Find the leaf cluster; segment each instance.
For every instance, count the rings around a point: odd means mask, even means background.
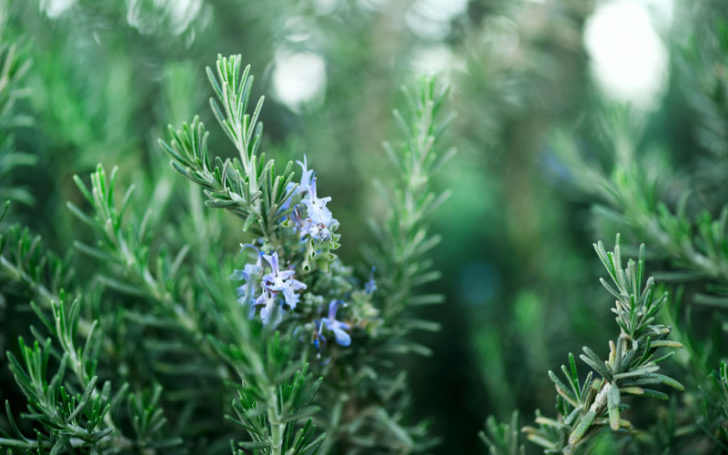
[[[558,419],[551,419],[538,415],[536,421],[539,425],[538,429],[527,427],[526,431],[530,440],[544,447],[547,453],[572,453],[574,448],[585,441],[602,427],[607,426],[613,431],[623,429],[632,431],[632,424],[621,417],[621,411],[626,408],[623,396],[632,395],[667,399],[668,395],[650,387],[661,384],[683,391],[684,387],[677,381],[660,373],[658,364],[673,354],[659,354],[660,349],[675,349],[681,347],[680,343],[668,339],[670,328],[657,322],[657,313],[666,301],[667,295],[658,291],[652,277],[645,280],[644,271],[644,250],[636,262],[631,259],[623,269],[618,236],[614,251],[607,252],[601,242],[595,245],[597,253],[608,273],[611,283],[601,279],[602,285],[616,298],[613,312],[621,333],[616,342],[610,341],[609,359],[604,361],[590,348],[584,347],[580,359],[593,370],[581,382],[573,354],[569,356],[569,367],[561,366],[566,383],[550,370],[549,376],[556,386]],[[594,372],[599,376],[595,380]]]
[[[224,208],[245,220],[243,230],[253,229],[256,234],[272,236],[284,212],[281,208],[291,193],[287,188],[293,177],[292,163],[287,163],[282,174],[277,174],[274,160],[265,161],[265,155],[258,153],[262,138],[263,126],[259,119],[264,97],[259,99],[252,115],[247,112],[253,81],[249,64],[241,71],[241,55],[228,57],[218,56],[217,75],[208,67],[207,74],[218,100],[211,98],[210,103],[216,119],[239,153],[239,157],[223,160],[219,157],[211,158],[207,146],[208,133],[203,123],[196,117],[190,125],[184,124],[180,130],[169,129],[171,138],[169,143],[160,140],[160,145],[172,158],[172,166],[184,176],[204,189],[207,197],[206,206]]]
[[[644,247],[637,261],[631,260],[623,267],[618,235],[613,252],[607,252],[601,242],[595,244],[595,249],[610,278],[610,282],[600,279],[601,283],[615,299],[615,306],[612,310],[621,333],[615,342],[610,340],[608,360],[602,360],[594,350],[585,346],[579,358],[591,369],[585,377],[580,377],[574,355],[569,353],[569,364],[561,367],[562,378],[552,371],[547,374],[557,389],[556,406],[558,414],[556,418],[546,417],[536,411],[536,427],[527,426],[523,429],[530,441],[542,447],[545,453],[556,453],[570,454],[606,427],[614,431],[631,433],[635,431],[633,425],[622,415],[628,408],[625,398],[630,395],[668,400],[668,395],[652,387],[659,385],[666,385],[680,391],[685,389],[678,381],[659,372],[659,363],[672,356],[673,352],[662,354],[663,350],[680,348],[682,344],[668,339],[671,329],[658,321],[658,313],[667,300],[667,295],[658,289],[652,277],[645,279]],[[487,425],[490,436],[484,433],[481,436],[493,453],[516,453],[519,447],[518,437],[505,437],[518,421],[511,422],[511,427],[500,425],[492,418]]]

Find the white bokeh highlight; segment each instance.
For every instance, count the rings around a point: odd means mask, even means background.
[[[46,14],[49,18],[57,18],[76,3],[76,0],[41,0],[40,5],[41,8]]]
[[[324,57],[314,53],[306,52],[277,51],[275,58],[275,65],[273,73],[273,86],[275,98],[293,110],[298,112],[303,105],[322,100],[327,81]]]
[[[415,0],[407,12],[405,19],[408,26],[413,32],[421,38],[433,41],[439,41],[447,37],[451,29],[451,21],[466,11],[468,6],[469,0]]]
[[[591,71],[602,90],[617,101],[629,103],[639,108],[648,109],[654,105],[665,86],[667,79],[668,53],[652,22],[649,12],[644,3],[636,0],[616,0],[601,5],[587,21],[584,34],[585,45],[591,59]]]

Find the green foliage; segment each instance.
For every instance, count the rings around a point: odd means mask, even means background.
[[[405,90],[408,109],[404,115],[395,110],[403,139],[395,146],[385,145],[385,149],[399,179],[389,191],[380,186],[389,204],[388,214],[382,222],[370,221],[375,237],[375,243],[364,247],[363,254],[377,279],[373,308],[365,308],[366,312],[376,311],[382,319],[365,327],[371,338],[347,360],[347,366],[336,372],[350,388],[330,387],[324,382],[324,395],[336,406],[330,413],[327,429],[329,436],[321,453],[327,453],[336,439],[356,449],[351,453],[369,453],[373,450],[400,453],[417,452],[431,448],[436,440],[427,434],[428,421],[412,426],[405,424],[403,414],[410,401],[406,374],[395,367],[403,354],[412,353],[430,355],[429,349],[411,339],[411,332],[418,330],[432,331],[439,329],[437,323],[417,318],[413,313],[418,306],[440,303],[442,296],[417,293],[417,288],[438,278],[440,273],[432,270],[432,262],[425,256],[439,241],[439,237],[428,232],[427,221],[434,209],[447,198],[447,193],[435,193],[428,184],[429,178],[452,154],[452,150],[442,155],[439,144],[443,132],[451,117],[438,118],[448,92],[440,88],[433,78],[420,81],[414,90]]]
[[[520,432],[518,411],[514,411],[509,423],[499,423],[494,416],[489,416],[485,425],[485,430],[479,433],[480,438],[489,448],[490,455],[525,455],[525,446],[520,443]]]
[[[251,434],[252,442],[239,442],[241,448],[253,450],[253,453],[275,453],[314,454],[324,439],[324,434],[316,434],[311,418],[319,409],[311,404],[322,380],[315,380],[307,370],[307,366],[292,362],[290,349],[277,333],[268,342],[266,352],[267,365],[263,366],[265,371],[255,371],[262,366],[254,362],[250,364],[253,359],[245,357],[242,353],[231,348],[226,353],[226,358],[239,369],[241,377],[255,379],[245,382],[238,390],[238,397],[232,402],[236,417],[232,420]],[[297,422],[304,422],[297,428]],[[273,378],[272,382],[264,378]]]
[[[19,282],[36,296],[41,304],[50,310],[53,301],[58,299],[61,289],[68,285],[73,275],[73,269],[64,265],[64,261],[55,255],[44,250],[41,244],[41,236],[32,235],[27,228],[22,228],[16,224],[11,224],[0,232],[0,272],[11,281]],[[9,202],[4,206],[2,215],[6,214],[10,206]]]
[[[175,321],[183,329],[199,340],[203,337],[202,329],[198,325],[199,315],[189,315],[194,310],[188,283],[178,275],[188,250],[187,246],[183,248],[172,259],[163,253],[155,258],[151,258],[148,234],[149,220],[153,212],[151,206],[145,213],[144,217],[136,223],[126,220],[128,207],[132,201],[133,186],[129,187],[118,207],[115,201],[116,180],[118,169],[114,168],[109,176],[100,164],[95,172],[91,174],[91,187],[87,188],[78,176],[74,177],[75,183],[93,209],[93,218],[85,213],[70,201],[67,206],[80,220],[93,229],[98,238],[96,246],[90,246],[78,241],[74,243],[78,250],[112,268],[110,275],[99,274],[99,279],[104,285],[117,291],[136,296],[145,297],[157,303],[167,318]]]
[[[625,446],[634,451],[644,450],[671,453],[713,453],[727,448],[722,428],[725,422],[720,374],[713,371],[726,355],[720,339],[725,332],[726,278],[728,251],[726,247],[726,195],[723,190],[725,110],[724,75],[718,62],[725,49],[725,8],[706,2],[693,8],[683,18],[694,22],[682,24],[688,31],[686,40],[678,39],[671,42],[676,58],[671,77],[677,80],[664,104],[669,108],[679,107],[690,118],[684,136],[659,129],[668,116],[647,114],[607,105],[600,99],[595,114],[584,121],[583,127],[561,131],[553,142],[558,154],[568,166],[570,183],[594,203],[594,222],[601,234],[617,231],[625,232],[628,250],[635,251],[638,243],[646,243],[646,259],[658,279],[671,289],[674,301],[656,317],[670,326],[675,337],[685,349],[675,355],[679,367],[671,371],[685,386],[685,395],[670,400],[669,406],[635,408],[633,412],[652,422],[649,430],[640,433]],[[593,150],[587,153],[582,140],[587,137]],[[678,145],[687,140],[689,145]]]
[[[369,236],[364,218],[381,219],[388,214],[352,209],[351,192],[341,190],[340,175],[332,174],[331,148],[315,143],[329,134],[303,136],[299,118],[289,125],[279,121],[292,113],[278,99],[263,108],[253,91],[251,74],[239,57],[223,58],[208,74],[213,90],[212,115],[222,127],[237,153],[229,156],[214,130],[209,138],[200,120],[169,132],[161,153],[146,145],[150,137],[160,136],[163,119],[191,118],[203,94],[195,66],[215,49],[255,49],[250,57],[261,69],[274,65],[282,11],[299,11],[286,2],[264,5],[203,5],[180,27],[171,4],[100,5],[79,0],[58,14],[57,5],[16,2],[9,6],[11,26],[3,29],[3,38],[19,31],[29,36],[28,56],[34,63],[28,82],[29,100],[13,107],[33,114],[35,125],[29,130],[12,127],[21,148],[32,151],[38,167],[2,180],[2,186],[21,180],[38,202],[31,208],[14,206],[9,221],[26,220],[30,230],[3,224],[0,312],[3,344],[19,359],[17,348],[6,343],[21,334],[25,340],[41,313],[47,318],[62,292],[81,298],[75,343],[82,345],[92,326],[102,342],[95,358],[99,385],[109,380],[115,388],[126,383],[129,390],[115,408],[113,435],[151,447],[166,439],[183,441],[172,450],[158,444],[160,452],[218,453],[231,445],[247,451],[245,444],[266,441],[269,450],[315,451],[331,428],[337,429],[323,450],[331,452],[405,452],[432,447],[425,423],[412,424],[410,392],[402,366],[409,353],[429,353],[412,333],[436,328],[436,324],[414,317],[414,304],[441,301],[440,297],[409,298],[415,287],[435,279],[430,259],[435,243],[427,225],[434,209],[429,180],[441,133],[434,117],[446,95],[433,80],[418,88],[410,127],[397,154],[417,148],[412,177],[391,173],[395,179],[410,180],[407,203],[397,195],[385,233],[393,227],[405,202],[409,219],[388,243],[368,248],[378,254],[374,276],[368,258],[349,267],[334,254],[341,240],[337,231],[323,244],[290,236],[293,211],[281,207],[301,203],[293,180],[298,168],[285,159],[282,167],[260,152],[266,146],[270,156],[291,158],[294,133],[320,172],[320,188],[335,186],[333,210],[344,214],[352,238],[344,253],[348,262]],[[236,245],[264,236],[263,253],[278,252],[308,287],[293,318],[273,331],[247,319],[247,309],[237,302],[230,275],[244,260]],[[333,299],[342,299],[337,320],[350,326],[353,349],[336,346],[330,329],[321,326],[326,307]],[[0,386],[14,416],[23,414],[24,395],[6,369],[1,370]],[[256,413],[241,403],[252,393],[265,418],[259,432],[248,433],[238,424]],[[348,171],[352,188],[368,195],[369,175]],[[44,429],[42,424],[21,417],[18,424],[25,434]],[[317,350],[310,342],[312,333],[330,338],[325,350]],[[166,156],[193,185],[164,169]],[[380,20],[368,14],[356,20],[362,31]],[[267,341],[277,336],[289,352],[269,349]],[[385,96],[368,98],[390,111],[391,100]],[[354,122],[358,108],[330,123]],[[133,451],[138,447],[109,445],[102,450]],[[273,133],[263,141],[261,117]],[[370,277],[379,289],[372,293],[363,286]],[[35,239],[34,231],[42,233],[50,249]],[[40,314],[29,311],[29,300],[37,301]],[[300,5],[301,14],[313,15],[311,5]],[[206,211],[204,205],[229,208],[225,211]],[[398,70],[389,80],[403,80],[405,72]],[[332,90],[340,92],[344,87],[330,79]],[[245,361],[223,352],[243,352]],[[64,260],[56,259],[51,250],[63,251]],[[371,139],[383,134],[372,129]],[[0,429],[10,425],[0,418]]]
[[[300,233],[300,200],[290,161],[279,176],[272,161],[260,154],[262,98],[251,116],[246,111],[252,85],[249,66],[241,73],[240,56],[218,58],[218,75],[207,72],[222,109],[211,99],[212,111],[241,156],[231,159],[209,158],[205,128],[197,118],[178,132],[170,128],[171,143],[159,142],[172,159],[173,167],[204,190],[208,207],[224,207],[243,219],[243,229],[256,236],[264,251],[299,263],[307,291],[295,313],[293,305],[280,325],[248,319],[244,292],[235,299],[229,278],[235,257],[220,244],[204,244],[215,237],[179,242],[159,233],[166,212],[158,210],[164,181],[153,187],[120,189],[118,167],[108,173],[100,163],[87,182],[75,175],[74,181],[85,201],[67,203],[68,210],[90,230],[77,234],[74,246],[95,264],[91,267],[74,256],[64,262],[43,251],[38,238],[16,227],[5,227],[0,242],[3,287],[38,300],[34,313],[57,341],[53,344],[34,328],[30,330],[38,342],[28,347],[21,336],[19,355],[8,351],[12,376],[30,406],[23,424],[38,436],[27,438],[8,407],[8,424],[14,432],[1,445],[27,451],[128,452],[138,450],[200,450],[206,437],[217,441],[203,450],[215,453],[231,441],[233,453],[278,454],[322,454],[347,445],[351,453],[370,450],[401,453],[432,447],[423,424],[408,426],[404,423],[408,402],[405,374],[394,367],[396,358],[407,352],[428,353],[427,349],[406,337],[414,329],[434,329],[437,325],[412,318],[410,306],[440,301],[434,296],[411,298],[414,288],[438,277],[424,256],[436,242],[423,224],[437,204],[426,180],[438,165],[436,144],[445,126],[435,120],[447,92],[439,90],[434,80],[423,81],[413,97],[411,118],[398,117],[408,127],[399,153],[403,174],[388,218],[379,229],[381,244],[366,251],[391,280],[370,277],[370,287],[357,291],[357,277],[331,252],[338,247],[337,221],[328,237],[303,239]],[[345,298],[346,323],[340,322],[355,340],[356,349],[346,350],[320,344],[324,331],[333,332],[337,300]],[[203,231],[213,233],[221,218],[194,212],[191,221]],[[327,319],[320,315],[327,300],[334,299]],[[301,333],[313,333],[316,348],[304,339]],[[190,193],[189,208],[197,210],[194,193]],[[71,273],[71,264],[78,266],[80,277]],[[172,409],[169,421],[163,409]],[[315,188],[307,197],[316,198]]]
[[[155,387],[155,396],[146,407],[132,394],[128,394],[128,384],[120,384],[114,387],[109,379],[99,386],[97,368],[102,339],[97,329],[97,321],[92,322],[82,346],[77,346],[81,297],[71,298],[61,291],[58,302],[52,302],[52,314],[49,319],[39,307],[34,306],[35,311],[53,337],[54,343],[49,338],[37,340],[31,345],[27,345],[22,336],[19,341],[20,361],[13,353],[8,352],[9,367],[19,388],[28,399],[28,411],[24,417],[39,424],[33,437],[26,436],[14,422],[9,406],[6,407],[13,434],[0,438],[0,443],[4,446],[18,449],[23,452],[52,453],[65,453],[88,447],[98,451],[171,447],[181,443],[177,438],[165,438],[155,435],[165,424],[166,420],[157,406],[160,389]],[[129,403],[128,416],[132,419],[135,437],[125,437],[119,430],[118,404],[126,397]]]
[[[413,93],[406,93],[410,113],[408,118],[394,111],[404,138],[396,147],[385,143],[385,149],[396,174],[402,177],[388,195],[390,204],[388,217],[382,225],[372,224],[374,234],[378,242],[371,248],[365,248],[364,253],[368,260],[384,277],[381,286],[390,298],[383,312],[383,318],[395,318],[409,306],[407,298],[414,287],[428,283],[438,278],[440,273],[430,270],[433,264],[423,257],[441,241],[439,236],[429,234],[422,223],[448,196],[447,191],[437,194],[428,188],[428,177],[454,154],[454,149],[438,155],[436,145],[453,116],[438,121],[437,117],[448,91],[438,91],[434,80],[428,80]],[[436,303],[441,300],[435,295],[423,295],[416,298],[416,303]]]
[[[378,245],[366,250],[366,256],[376,271],[378,290],[374,293],[380,308],[372,307],[363,292],[351,304],[359,308],[355,316],[372,339],[352,354],[342,357],[340,361],[350,365],[343,368],[324,367],[323,374],[340,376],[338,385],[324,383],[324,401],[334,401],[330,418],[319,421],[329,436],[320,451],[325,454],[339,441],[353,447],[407,451],[430,446],[415,439],[424,437],[422,426],[408,428],[402,425],[398,416],[406,402],[406,383],[400,373],[390,377],[385,372],[393,366],[389,357],[412,351],[427,353],[425,348],[408,340],[406,334],[417,328],[434,329],[436,325],[408,317],[406,309],[417,302],[434,303],[440,300],[432,295],[409,300],[413,287],[437,278],[437,274],[428,271],[432,264],[419,259],[437,242],[437,238],[428,236],[421,223],[439,202],[426,186],[427,176],[443,162],[437,158],[435,145],[446,125],[435,120],[446,93],[437,91],[435,81],[424,81],[410,98],[411,116],[408,120],[397,114],[404,129],[405,139],[397,152],[388,147],[390,156],[400,168],[403,179],[395,192],[388,220],[383,223],[384,229],[376,227]],[[285,229],[290,225],[279,221],[291,211],[280,209],[292,195],[290,183],[293,177],[290,162],[282,175],[273,177],[275,168],[272,160],[263,166],[255,164],[264,160],[256,154],[262,126],[255,126],[262,104],[262,98],[251,117],[245,111],[252,81],[248,67],[240,74],[240,57],[219,57],[217,79],[208,68],[208,75],[225,113],[211,100],[216,118],[240,153],[240,157],[212,165],[206,147],[204,127],[198,120],[176,132],[172,130],[171,146],[162,142],[163,148],[172,155],[174,168],[206,190],[209,206],[226,208],[245,219],[244,228],[264,237],[266,244],[286,246]],[[258,449],[262,443],[272,450],[278,450],[282,436],[289,442],[292,436],[283,436],[292,427],[284,425],[287,413],[293,412],[299,421],[312,412],[302,410],[296,401],[280,406],[270,390],[280,373],[263,374],[260,366],[264,362],[250,360],[239,375],[244,378],[272,378],[256,384],[246,382],[235,407],[239,422],[249,431]],[[309,423],[305,425],[290,443],[301,451],[313,450],[324,438],[304,443],[305,437],[313,434]],[[302,270],[309,273],[315,265],[308,258],[314,244],[309,240]],[[282,368],[285,364],[269,352],[265,358]],[[323,266],[335,258],[319,251],[314,256],[324,258]],[[337,248],[335,234],[323,250]],[[361,407],[342,416],[341,406]],[[260,399],[268,404],[268,413],[262,413]],[[380,314],[381,323],[371,318]],[[288,375],[297,371],[287,366]],[[236,355],[242,359],[251,357]]]
[[[0,397],[8,411],[0,416],[0,446],[8,453],[409,453],[418,452],[520,454],[534,452],[711,454],[728,451],[728,404],[725,339],[728,299],[726,74],[728,9],[719,1],[675,1],[670,15],[652,17],[669,52],[669,78],[652,111],[612,106],[592,80],[584,31],[601,2],[472,0],[464,2],[303,1],[236,2],[172,1],[0,1],[0,201],[5,218],[0,221],[0,348],[8,353],[0,367]],[[422,66],[441,69],[454,91],[429,78],[404,91],[404,108],[394,114],[402,134],[379,154],[379,141],[388,135],[397,86]],[[596,266],[588,244],[622,232],[622,251],[598,251],[608,271],[605,294],[590,284]],[[306,226],[314,171],[331,219],[319,226]],[[275,253],[281,270],[302,286],[286,298],[267,281]],[[525,435],[538,444],[522,444],[518,417],[552,405],[556,386],[556,412],[539,413]],[[619,333],[604,351],[597,349],[614,328],[603,319],[607,298],[614,299]],[[443,133],[457,137],[458,157],[447,168]],[[304,101],[290,101],[288,89],[309,84],[317,92]],[[197,69],[221,49],[224,55],[246,49],[246,56],[221,57],[206,73]],[[305,61],[304,70],[323,69],[316,87],[293,63]],[[446,101],[458,109],[456,123],[444,111]],[[562,372],[543,374],[566,358]],[[623,267],[619,255],[641,258]],[[579,359],[567,353],[585,344]],[[648,269],[660,286],[644,278]],[[685,392],[667,394],[670,384]]]
[[[601,279],[602,286],[616,299],[613,311],[620,333],[617,342],[609,341],[609,360],[602,360],[590,347],[584,347],[580,359],[592,369],[586,377],[580,379],[574,356],[569,354],[569,367],[562,365],[563,380],[551,370],[548,375],[556,387],[558,416],[554,419],[536,413],[537,428],[524,427],[529,440],[543,447],[546,453],[574,453],[575,449],[597,434],[601,428],[608,426],[612,431],[634,432],[633,425],[621,415],[626,408],[625,397],[629,395],[668,399],[668,395],[651,387],[662,384],[684,392],[684,386],[671,377],[659,373],[659,363],[673,354],[662,354],[660,350],[681,348],[681,344],[667,339],[672,329],[658,322],[658,313],[667,300],[667,295],[657,289],[653,277],[645,279],[644,247],[637,262],[629,259],[627,266],[623,268],[618,235],[613,253],[607,252],[601,242],[595,245],[596,251],[612,282]],[[492,438],[483,438],[493,452],[516,449],[518,442]],[[509,427],[501,427],[491,419],[489,426],[492,436],[501,433]]]
[[[629,230],[631,235],[650,240],[650,244],[660,255],[669,257],[672,262],[670,273],[659,275],[665,280],[680,282],[691,280],[728,280],[728,246],[725,242],[728,212],[724,209],[714,218],[706,209],[690,215],[697,209],[689,207],[690,191],[686,190],[681,191],[674,210],[660,199],[660,190],[652,169],[637,159],[634,143],[639,141],[640,129],[626,125],[633,119],[627,114],[622,112],[604,116],[602,126],[617,156],[612,173],[608,177],[582,160],[574,143],[563,137],[557,141],[560,152],[565,159],[578,173],[577,184],[587,191],[596,193],[606,204],[599,208],[600,215],[619,224]],[[707,302],[712,300],[709,296],[700,295],[697,299]]]
[[[582,443],[602,426],[608,425],[612,431],[632,428],[632,424],[620,417],[620,410],[624,407],[622,395],[632,395],[667,399],[667,395],[650,387],[661,383],[681,391],[685,388],[677,381],[660,373],[658,363],[671,355],[657,355],[661,348],[680,348],[681,344],[667,339],[671,329],[656,321],[657,315],[667,298],[666,294],[660,294],[652,278],[644,279],[644,252],[640,254],[639,262],[630,261],[623,269],[618,237],[613,252],[606,252],[601,242],[594,246],[611,279],[611,284],[602,279],[602,285],[616,298],[616,305],[613,310],[620,333],[616,343],[610,341],[609,359],[604,361],[588,347],[584,347],[580,357],[600,378],[594,379],[591,371],[581,383],[574,358],[570,353],[569,368],[562,366],[562,371],[569,387],[552,372],[548,372],[557,389],[559,418],[555,420],[539,416],[535,421],[541,426],[537,429],[527,429],[530,440],[544,447],[552,453],[572,453],[575,447]]]
[[[12,173],[21,167],[33,165],[37,159],[33,154],[19,152],[15,148],[14,137],[12,133],[13,129],[28,123],[28,118],[19,114],[16,108],[16,103],[23,95],[22,79],[30,67],[30,61],[23,55],[22,48],[13,38],[7,27],[8,18],[4,9],[0,9],[0,201],[15,200],[30,204],[34,200],[28,191],[11,184],[13,182]]]
[[[208,66],[207,74],[219,102],[223,104],[224,114],[215,98],[211,98],[210,103],[215,117],[240,154],[238,158],[224,161],[219,158],[212,161],[207,150],[207,133],[203,124],[197,118],[177,132],[170,128],[171,144],[160,141],[161,146],[172,156],[175,169],[193,182],[203,187],[208,198],[206,205],[213,207],[226,208],[245,220],[244,231],[252,225],[255,233],[271,235],[278,221],[283,214],[279,209],[290,194],[285,188],[293,177],[292,163],[288,163],[282,175],[276,175],[273,160],[265,161],[265,156],[257,153],[262,139],[263,125],[258,121],[263,104],[264,98],[260,98],[252,115],[247,112],[253,81],[248,64],[241,73],[241,55],[228,58],[219,56],[216,77]]]

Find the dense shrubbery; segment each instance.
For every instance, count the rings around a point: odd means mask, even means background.
[[[181,2],[0,1],[0,322],[0,348],[7,353],[0,365],[0,446],[9,453],[230,453],[282,454],[347,453],[720,453],[728,451],[728,373],[725,344],[728,286],[727,99],[728,9],[719,2],[674,2],[674,16],[663,32],[669,55],[669,82],[650,107],[618,106],[592,84],[581,35],[597,4],[564,1],[467,1],[459,12],[452,2],[291,1]],[[304,75],[279,79],[290,61],[304,62],[296,71],[321,69],[317,88],[298,100],[285,95]],[[439,78],[416,78],[414,74],[439,61]],[[617,238],[611,252],[598,240]]]

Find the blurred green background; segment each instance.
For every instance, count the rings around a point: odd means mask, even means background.
[[[655,143],[666,144],[660,157],[692,169],[695,150],[705,150],[705,126],[699,123],[700,104],[686,87],[700,81],[701,74],[685,62],[685,47],[704,45],[693,39],[707,9],[723,7],[689,0],[413,0],[277,0],[255,1],[231,0],[0,0],[0,11],[9,16],[6,32],[18,37],[33,66],[25,82],[29,90],[19,109],[33,119],[16,133],[17,149],[38,155],[39,162],[10,177],[24,184],[35,200],[16,212],[56,250],[69,247],[75,226],[64,202],[80,200],[71,176],[90,172],[97,163],[120,166],[120,180],[153,189],[162,213],[170,191],[192,191],[172,170],[156,143],[169,122],[177,127],[197,113],[212,127],[204,67],[213,63],[217,54],[242,53],[256,77],[255,92],[267,95],[263,116],[268,154],[298,160],[305,153],[319,175],[319,193],[334,196],[330,206],[342,225],[341,257],[358,258],[360,242],[368,238],[366,219],[385,210],[372,181],[389,177],[381,142],[396,133],[390,110],[401,100],[399,88],[420,73],[437,73],[453,87],[449,107],[458,113],[446,140],[459,151],[434,184],[453,193],[435,217],[435,229],[443,236],[434,260],[443,277],[430,288],[447,296],[444,304],[424,309],[423,316],[442,323],[442,331],[422,337],[434,356],[409,360],[417,417],[433,417],[432,432],[444,439],[438,453],[484,453],[476,435],[489,413],[504,418],[517,407],[527,421],[536,407],[552,412],[554,388],[545,373],[583,345],[603,347],[614,331],[607,295],[596,282],[601,270],[590,245],[597,240],[611,241],[612,232],[595,226],[590,196],[576,189],[574,177],[558,151],[559,135],[569,135],[592,159],[610,161],[608,147],[593,127],[595,117],[611,106],[628,104]],[[213,126],[212,151],[223,156],[233,153]],[[235,250],[240,239],[224,239]]]

